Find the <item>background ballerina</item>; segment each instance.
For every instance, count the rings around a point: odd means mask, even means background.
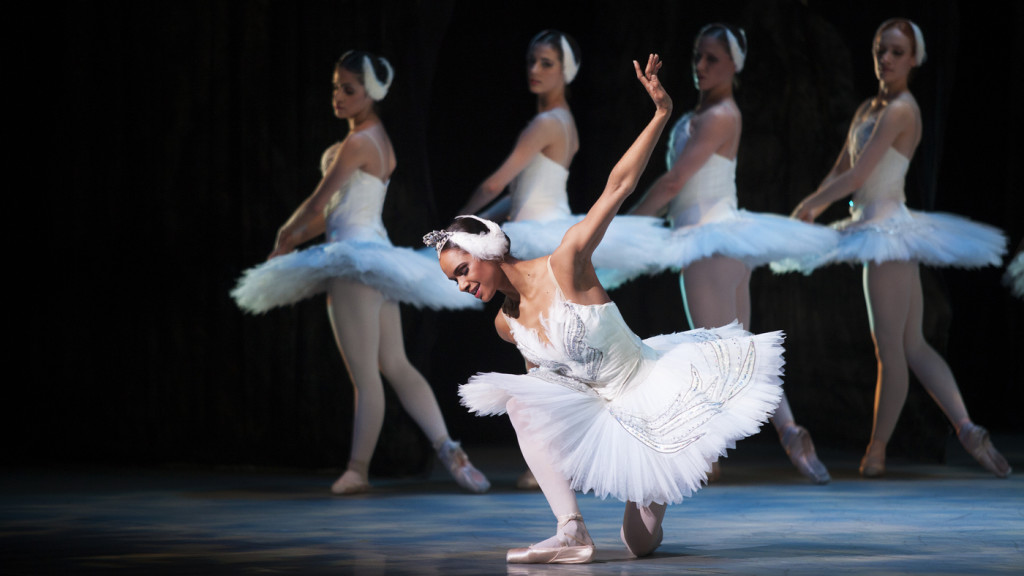
[[[1006,242],[1000,230],[950,214],[910,211],[905,204],[904,183],[906,171],[922,138],[922,122],[918,103],[908,88],[912,71],[926,60],[924,37],[917,25],[907,19],[897,18],[885,21],[873,36],[873,57],[879,92],[859,107],[851,123],[845,145],[835,165],[815,192],[799,203],[792,215],[810,223],[833,202],[853,193],[850,218],[832,225],[842,233],[838,247],[803,261],[784,263],[780,268],[800,268],[806,272],[829,262],[863,262],[863,284],[878,366],[873,424],[870,441],[859,470],[865,478],[884,474],[886,449],[908,393],[908,365],[953,425],[964,448],[988,470],[999,477],[1010,476],[1011,467],[992,445],[986,430],[972,422],[948,364],[925,340],[922,332],[923,300],[918,264],[969,267],[1000,265]]]
[[[473,492],[485,492],[490,486],[485,476],[473,467],[459,444],[451,440],[433,391],[405,354],[398,301],[436,308],[466,308],[475,305],[472,299],[458,293],[437,271],[431,259],[413,250],[391,246],[380,216],[389,180],[397,164],[392,144],[373,104],[386,96],[394,75],[388,60],[362,51],[348,51],[334,65],[332,103],[335,116],[348,122],[348,137],[326,149],[321,160],[323,179],[281,228],[267,262],[245,272],[232,294],[240,307],[255,314],[326,291],[329,314],[336,341],[355,390],[355,409],[350,459],[347,468],[330,489],[336,494],[352,494],[369,490],[368,469],[383,423],[385,403],[381,372],[395,390],[402,405],[425,434],[454,478],[462,487]],[[296,247],[326,232],[327,242],[295,253]]]
[[[823,227],[805,225],[780,216],[738,210],[735,180],[736,162],[742,129],[742,116],[733,96],[735,77],[743,68],[748,47],[743,29],[726,24],[715,23],[704,26],[695,37],[693,52],[693,80],[700,94],[696,108],[682,116],[672,128],[666,161],[669,171],[659,177],[630,213],[643,216],[666,212],[674,232],[661,250],[668,266],[680,271],[679,283],[686,315],[691,328],[723,326],[737,320],[749,330],[751,313],[749,286],[752,269],[785,255],[804,252],[836,243],[835,233]],[[797,424],[784,394],[772,421],[785,450],[799,471],[814,482],[822,485],[831,479],[825,466],[819,461],[808,431]]]
[[[567,187],[570,165],[579,148],[579,135],[567,97],[567,86],[575,79],[580,67],[580,48],[571,36],[557,30],[543,30],[532,39],[527,49],[527,78],[530,91],[537,96],[537,114],[520,134],[511,153],[498,169],[479,185],[458,214],[477,214],[503,223],[502,228],[512,238],[513,254],[521,258],[535,258],[552,252],[570,226],[583,219],[583,215],[571,215]],[[640,274],[654,272],[651,249],[665,235],[657,219],[621,216],[616,218],[608,232],[608,237],[594,255],[594,263],[599,268],[603,284],[610,289]],[[508,194],[489,206],[507,187]]]

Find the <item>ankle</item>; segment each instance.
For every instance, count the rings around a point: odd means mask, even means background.
[[[437,438],[432,441],[432,444],[434,451],[439,453],[442,449],[447,443],[452,442],[449,435],[446,434]]]
[[[953,424],[957,435],[959,437],[967,431],[976,426],[969,418],[965,418]]]
[[[586,527],[581,514],[577,513],[574,513],[558,517],[557,538],[566,546],[592,546],[593,542]]]
[[[350,459],[347,464],[346,469],[346,473],[351,472],[360,476],[365,481],[368,477],[368,473],[369,461]]]

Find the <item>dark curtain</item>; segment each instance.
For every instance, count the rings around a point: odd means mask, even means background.
[[[424,232],[444,224],[479,182],[502,161],[534,109],[522,77],[526,43],[543,27],[575,34],[583,49],[581,71],[569,94],[582,139],[569,182],[573,210],[584,211],[601,191],[608,171],[648,119],[650,109],[629,62],[655,50],[667,61],[663,78],[681,114],[696,102],[688,70],[692,37],[705,22],[725,19],[746,27],[751,50],[736,98],[745,116],[738,177],[742,207],[786,214],[830,170],[855,107],[876,90],[870,55],[870,39],[881,20],[899,14],[915,19],[924,30],[930,59],[911,84],[922,109],[926,129],[908,181],[908,200],[913,208],[954,212],[1004,228],[1015,248],[1024,234],[1018,174],[1021,80],[1013,64],[1021,59],[1022,6],[965,10],[959,2],[738,0],[700,4],[668,1],[491,3],[462,1],[264,2],[72,2],[63,6],[65,106],[56,134],[69,152],[53,161],[55,171],[71,175],[59,189],[61,209],[49,213],[67,266],[38,308],[47,311],[29,328],[29,360],[34,371],[16,430],[13,462],[169,463],[337,467],[347,460],[353,393],[328,325],[322,296],[259,317],[243,316],[227,295],[242,270],[265,259],[278,227],[318,182],[319,154],[346,131],[329,110],[331,66],[344,50],[356,47],[387,55],[396,68],[395,85],[380,109],[400,159],[384,215],[393,242],[413,246]],[[787,330],[787,390],[796,415],[821,444],[862,449],[870,429],[875,370],[858,268],[836,266],[807,277],[777,276],[758,269],[752,281],[754,331]],[[1015,408],[1023,399],[1012,361],[1024,349],[1023,302],[1009,296],[995,270],[925,270],[927,336],[949,360],[974,418],[996,432],[1022,432]],[[457,403],[456,386],[477,371],[522,371],[517,351],[493,335],[494,302],[486,313],[434,313],[402,308],[408,355],[433,384],[453,435],[471,445],[512,443],[508,420],[472,418]],[[612,296],[640,336],[686,329],[676,277],[669,274],[634,282]],[[377,472],[419,472],[432,457],[416,427],[390,396],[385,428],[374,463]],[[940,459],[949,427],[919,386],[914,386],[894,444],[908,454]],[[641,184],[641,190],[664,169],[662,142]],[[842,217],[842,205],[824,217]]]

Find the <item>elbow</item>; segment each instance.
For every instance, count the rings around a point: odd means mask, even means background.
[[[505,186],[489,178],[480,185],[477,192],[488,199],[492,199],[501,193]]]

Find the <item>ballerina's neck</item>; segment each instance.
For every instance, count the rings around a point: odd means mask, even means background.
[[[889,102],[899,97],[908,90],[908,84],[905,78],[902,81],[892,82],[879,81],[879,89],[875,101],[880,102],[883,106]]]
[[[370,106],[367,110],[354,117],[348,118],[349,132],[354,133],[368,129],[381,124],[380,119]]]
[[[565,96],[564,88],[560,88],[547,93],[537,95],[537,107],[538,113],[546,112],[558,108],[564,108],[568,109],[568,105]]]
[[[733,99],[733,92],[731,83],[706,91],[701,92],[699,98],[698,103],[694,110],[698,112],[726,101]]]

